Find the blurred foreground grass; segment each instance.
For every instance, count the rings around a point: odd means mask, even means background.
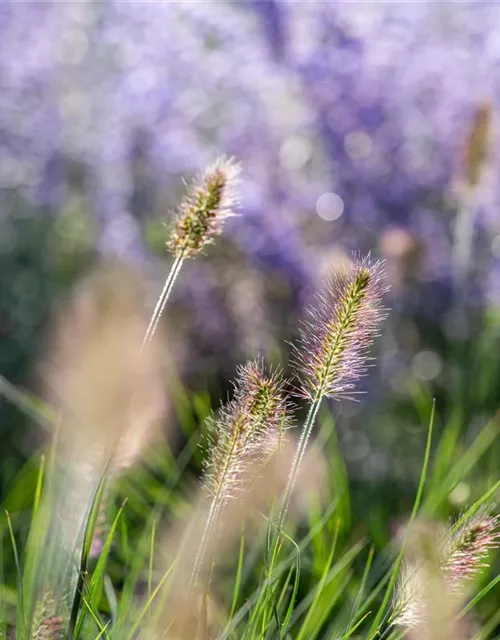
[[[406,491],[389,506],[383,491],[370,493],[369,504],[359,493],[359,488],[351,487],[336,436],[334,416],[328,411],[322,412],[316,440],[325,449],[328,462],[328,496],[324,503],[310,499],[307,518],[287,533],[287,542],[276,580],[281,588],[272,593],[266,580],[265,540],[245,530],[219,564],[211,602],[206,603],[208,619],[219,631],[215,638],[400,638],[399,628],[387,627],[387,610],[378,616],[399,550],[393,541],[398,527],[408,518],[413,506]],[[139,623],[150,615],[147,603],[159,596],[154,589],[165,579],[153,567],[154,546],[160,544],[162,523],[186,518],[190,510],[189,488],[194,484],[201,459],[201,426],[211,410],[208,394],[189,394],[180,385],[176,388],[174,406],[183,434],[172,450],[166,442],[149,451],[145,464],[125,475],[114,489],[109,508],[111,525],[102,555],[86,574],[82,613],[86,614],[79,630],[79,637],[137,637]],[[476,509],[483,503],[493,503],[500,487],[500,478],[490,459],[500,428],[495,415],[478,433],[468,447],[459,439],[455,420],[445,422],[438,437],[431,432],[441,413],[423,388],[414,392],[415,409],[428,428],[427,451],[425,438],[421,443],[422,475],[413,481],[415,515],[441,521],[450,519],[453,497],[468,491],[465,508]],[[4,638],[16,619],[16,611],[22,602],[23,583],[17,562],[22,562],[32,514],[39,496],[47,463],[46,454],[37,454],[25,464],[9,487],[0,521],[2,539],[1,586],[1,616]],[[484,568],[476,582],[473,601],[474,639],[495,638],[500,624],[498,608],[497,563],[490,569]],[[46,421],[33,398],[15,391],[3,381],[3,389],[13,403]]]

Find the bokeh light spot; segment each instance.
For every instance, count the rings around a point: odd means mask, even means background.
[[[351,158],[355,160],[360,159],[364,159],[368,157],[372,151],[373,145],[371,137],[365,133],[360,131],[354,131],[347,134],[344,140],[344,144],[346,151]]]
[[[413,357],[412,367],[414,374],[419,378],[426,381],[430,381],[436,378],[440,374],[442,367],[441,359],[434,351],[424,350],[416,354],[414,358]]]
[[[332,221],[338,219],[342,214],[344,210],[344,203],[341,197],[334,193],[328,192],[321,195],[318,199],[316,205],[316,212],[323,220]]]
[[[496,258],[500,258],[500,235],[498,235],[493,238],[491,245],[491,251],[494,257]]]
[[[285,140],[280,150],[280,159],[283,166],[289,170],[299,170],[306,164],[310,157],[312,152],[311,143],[306,138],[298,136],[291,136]]]
[[[466,502],[469,497],[470,493],[470,488],[467,484],[463,482],[459,482],[454,489],[450,492],[449,496],[450,502],[456,506],[461,506]]]

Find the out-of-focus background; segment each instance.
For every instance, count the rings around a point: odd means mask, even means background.
[[[411,501],[428,425],[427,399],[437,397],[437,430],[454,419],[453,452],[470,443],[496,409],[499,400],[500,294],[499,138],[498,107],[500,99],[500,6],[495,2],[355,2],[266,0],[150,2],[139,0],[34,1],[4,0],[0,3],[0,373],[14,385],[37,392],[36,364],[44,350],[50,319],[76,280],[100,256],[118,256],[141,266],[150,281],[152,306],[169,267],[165,226],[184,191],[184,184],[222,153],[235,156],[243,164],[241,215],[229,220],[222,238],[200,260],[189,262],[177,287],[166,321],[178,376],[188,393],[210,395],[214,407],[225,397],[236,366],[258,353],[284,365],[302,313],[327,273],[359,250],[386,259],[392,287],[390,319],[377,346],[377,365],[364,381],[361,401],[335,404],[340,447],[361,504],[369,505],[374,494],[394,514],[406,490]],[[1,492],[5,490],[35,443],[28,419],[3,398],[0,402]],[[460,508],[474,493],[473,481],[459,484],[449,496],[450,508]],[[494,444],[479,471],[484,477],[495,470]]]

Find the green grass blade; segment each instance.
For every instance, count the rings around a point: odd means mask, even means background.
[[[348,640],[361,625],[366,619],[370,614],[372,612],[367,612],[354,626],[350,627],[348,631],[342,636],[342,640]]]
[[[82,608],[76,624],[74,634],[75,638],[79,637],[85,621],[87,610],[93,606],[97,607],[100,599],[101,588],[104,578],[108,557],[119,521],[124,509],[126,503],[126,499],[122,504],[115,517],[101,552],[89,585],[87,595],[89,607]]]
[[[132,640],[134,637],[151,605],[173,570],[175,565],[173,563],[168,571],[163,575],[160,581],[151,594],[147,600],[140,613],[136,618],[135,622],[127,638],[128,640]]]
[[[79,573],[70,614],[70,618],[68,628],[68,634],[69,640],[76,640],[75,629],[79,613],[85,580],[92,543],[99,515],[99,512],[105,490],[107,477],[107,469],[105,469],[96,489],[85,529],[84,539],[81,554]]]
[[[240,591],[244,554],[245,543],[244,530],[244,525],[242,522],[242,527],[240,539],[240,544],[237,569],[233,591],[232,603],[228,621],[229,625],[236,609]]]
[[[435,412],[435,401],[433,401],[428,431],[428,435],[421,474],[418,489],[408,525],[400,551],[396,559],[391,575],[382,603],[372,624],[369,631],[369,639],[374,638],[378,631],[378,629],[390,600],[397,578],[405,550],[409,530],[417,514],[422,498],[429,463]]]
[[[310,623],[314,614],[325,584],[335,554],[340,524],[338,522],[333,543],[328,558],[318,584],[315,590],[314,598],[309,608],[308,612],[297,637],[297,640],[301,640],[309,630]]]
[[[40,457],[40,463],[39,470],[35,492],[32,513],[32,521],[36,518],[41,499],[45,468],[46,456],[42,453]]]
[[[459,613],[457,617],[461,618],[465,615],[490,591],[500,582],[500,573],[488,583]]]
[[[12,547],[16,571],[17,593],[17,608],[16,615],[18,632],[17,633],[18,637],[22,638],[24,633],[24,613],[23,590],[23,585],[21,568],[17,546],[12,526],[12,524],[9,512],[5,511],[8,529]]]

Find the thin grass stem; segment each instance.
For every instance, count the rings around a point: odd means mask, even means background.
[[[143,347],[150,343],[156,331],[159,322],[171,294],[174,285],[178,277],[184,261],[184,255],[180,254],[179,256],[176,256],[165,281],[164,285],[156,304],[149,324],[143,340]]]

